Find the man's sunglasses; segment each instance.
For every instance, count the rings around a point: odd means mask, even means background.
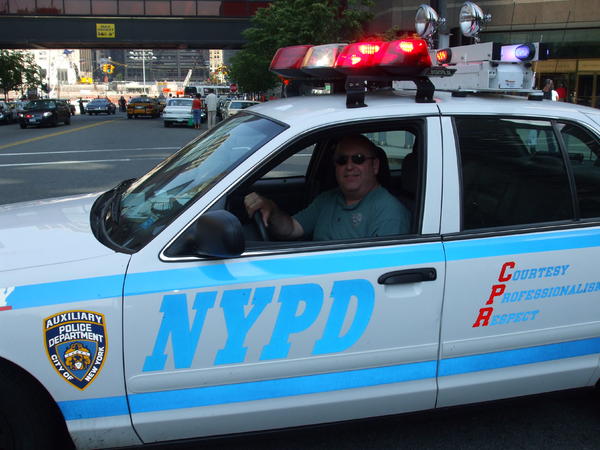
[[[353,163],[357,165],[362,165],[366,160],[371,159],[376,159],[375,157],[363,155],[365,154],[352,154],[351,156],[345,155],[339,155],[333,159],[336,165],[342,166],[347,164],[349,157]]]

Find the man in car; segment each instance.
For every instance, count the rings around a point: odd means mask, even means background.
[[[333,159],[338,187],[324,192],[317,196],[307,208],[292,216],[283,211],[271,200],[253,192],[247,195],[244,200],[246,210],[251,218],[256,211],[261,211],[263,223],[277,239],[289,240],[312,236],[314,241],[347,239],[404,234],[410,232],[410,213],[406,207],[379,184],[377,177],[380,167],[374,144],[363,135],[350,135],[341,139],[336,148]]]

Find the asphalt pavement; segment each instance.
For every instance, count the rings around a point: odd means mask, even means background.
[[[123,112],[113,115],[83,116],[78,114],[72,117],[71,125],[65,126],[20,129],[18,124],[0,125],[0,204],[17,202],[84,193],[105,191],[124,179],[141,176],[167,157],[203,132],[205,128],[198,130],[187,127],[164,128],[162,119],[141,118],[128,120]]]

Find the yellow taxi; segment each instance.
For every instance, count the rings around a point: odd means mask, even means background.
[[[139,116],[149,116],[152,118],[159,118],[161,109],[159,102],[154,98],[149,97],[145,96],[138,97],[132,98],[127,107],[127,115],[128,119],[136,118]]]

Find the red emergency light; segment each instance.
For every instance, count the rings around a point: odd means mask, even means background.
[[[300,69],[307,51],[313,46],[310,45],[298,45],[296,46],[284,47],[277,50],[270,64],[270,71],[285,78],[299,78],[306,77]]]
[[[378,66],[384,69],[387,73],[395,75],[412,76],[417,76],[432,65],[427,44],[425,40],[418,38],[412,38],[388,42]]]
[[[448,64],[451,62],[452,58],[452,54],[451,49],[447,48],[446,49],[442,49],[437,51],[436,54],[436,59],[439,65],[440,64]]]
[[[336,60],[335,65],[336,70],[348,75],[373,75],[376,68],[384,52],[387,43],[380,41],[373,41],[371,42],[360,42],[347,45],[340,53]]]

